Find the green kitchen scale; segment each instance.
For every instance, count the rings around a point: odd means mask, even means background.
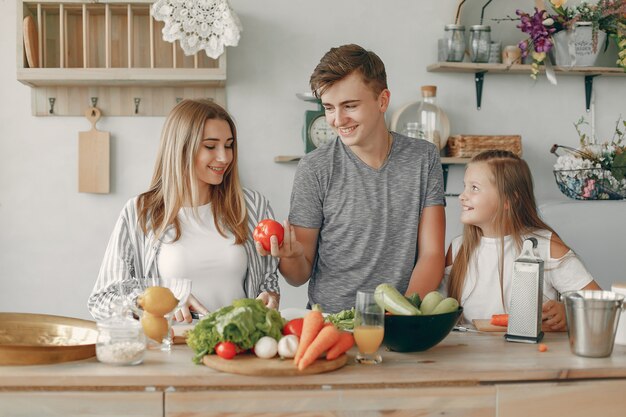
[[[302,133],[302,138],[305,144],[305,152],[308,153],[320,147],[336,138],[337,134],[326,121],[325,112],[320,99],[316,98],[312,93],[297,93],[296,96],[303,101],[312,102],[316,103],[318,107],[316,110],[306,110],[305,112],[304,123]]]

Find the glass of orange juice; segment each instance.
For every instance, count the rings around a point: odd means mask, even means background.
[[[375,300],[373,292],[369,292],[357,291],[354,324],[354,336],[359,352],[356,358],[356,363],[367,364],[378,364],[382,362],[382,358],[378,351],[384,336],[384,308],[379,305]]]

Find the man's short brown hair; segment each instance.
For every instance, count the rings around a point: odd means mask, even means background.
[[[310,86],[313,93],[318,98],[330,87],[337,82],[343,79],[355,71],[360,73],[364,82],[372,91],[377,97],[387,86],[386,73],[384,63],[374,52],[368,51],[356,44],[350,44],[337,47],[331,48],[322,58],[312,74],[310,80]]]

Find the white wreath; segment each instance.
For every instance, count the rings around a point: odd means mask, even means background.
[[[156,19],[166,23],[162,31],[164,41],[172,42],[179,41],[183,50],[186,55],[192,55],[201,50],[205,50],[207,55],[211,58],[216,59],[224,52],[224,46],[237,46],[242,28],[238,17],[226,0],[158,0],[152,5],[151,14]]]

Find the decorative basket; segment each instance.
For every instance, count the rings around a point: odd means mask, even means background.
[[[570,198],[580,200],[619,200],[626,199],[626,180],[622,179],[626,176],[626,167],[619,163],[614,166],[612,161],[609,165],[597,166],[593,168],[571,169],[556,169],[553,171],[558,188],[564,195]],[[587,160],[591,160],[596,157],[588,151],[579,149],[575,149],[568,146],[554,144],[549,151],[559,158],[558,149],[560,148],[579,159]]]
[[[453,135],[448,138],[446,149],[447,155],[451,157],[462,157],[469,158],[474,156],[485,150],[506,150],[514,153],[520,157],[522,153],[521,140],[521,135]]]
[[[611,171],[601,168],[592,168],[588,169],[568,170],[554,170],[555,179],[560,191],[569,198],[580,200],[619,200],[626,199],[626,188],[619,189],[611,185],[611,180],[614,179]],[[617,167],[625,169],[626,167]]]

